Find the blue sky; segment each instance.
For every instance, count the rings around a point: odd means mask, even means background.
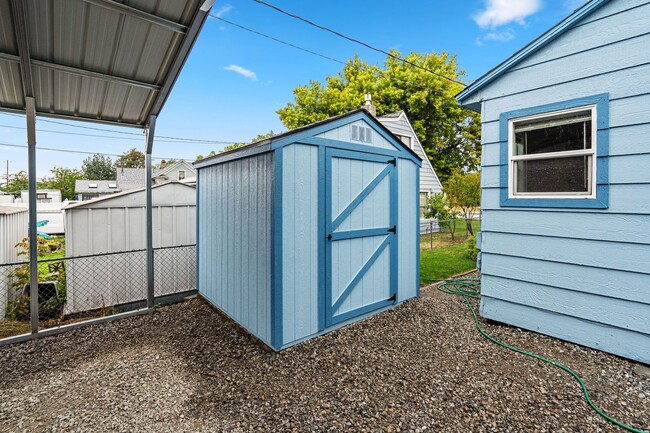
[[[175,136],[226,141],[248,141],[259,133],[285,130],[275,111],[293,100],[292,89],[313,80],[321,80],[341,69],[340,64],[288,47],[252,34],[210,17],[157,123],[157,135]],[[383,49],[395,48],[401,52],[447,52],[456,54],[468,81],[477,78],[566,16],[585,0],[462,0],[456,1],[406,0],[402,2],[379,0],[349,0],[307,1],[269,0],[275,5]],[[250,0],[216,0],[212,13],[249,28],[343,61],[357,54],[368,63],[382,63],[385,56],[312,27]],[[143,148],[143,143],[138,136],[123,136],[135,140],[118,140],[102,138],[71,136],[49,132],[37,132],[37,146],[118,154],[132,147]],[[154,149],[154,157],[193,159],[196,155],[222,149],[223,145],[156,142]],[[54,166],[80,167],[85,155],[40,150],[38,154],[37,176],[44,176]],[[24,119],[0,113],[0,143],[25,144],[24,131],[5,126],[24,127]],[[26,150],[0,146],[0,167],[4,175],[6,160],[10,160],[10,172],[27,169]],[[38,129],[92,134],[97,132],[41,122],[36,123]],[[99,126],[75,121],[76,125]],[[137,132],[123,127],[122,131]]]

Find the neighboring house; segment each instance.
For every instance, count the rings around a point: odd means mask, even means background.
[[[458,94],[461,105],[482,112],[482,155],[481,316],[650,364],[650,203],[650,32],[650,4],[645,0],[592,0]]]
[[[66,260],[67,301],[65,309],[66,314],[141,300],[146,292],[145,264],[146,230],[146,193],[144,187],[73,204],[65,207],[66,247],[66,257],[97,255],[98,256]],[[194,187],[177,182],[169,182],[152,187],[153,205],[153,248],[193,245],[196,241],[196,191]],[[186,252],[178,256],[173,250],[162,250],[163,257],[170,258],[161,262],[156,259],[156,296],[194,289],[196,271],[195,254]],[[104,254],[121,252],[125,254]]]
[[[427,199],[429,195],[442,192],[442,185],[413,128],[405,112],[401,111],[378,117],[378,120],[404,143],[407,147],[415,152],[423,161],[420,171],[420,219],[424,218],[423,213],[427,203]]]
[[[15,270],[15,267],[1,266],[7,263],[14,263],[26,260],[17,254],[22,250],[15,246],[28,236],[28,209],[21,207],[0,205],[0,320],[4,320],[7,304],[7,302],[15,299],[16,291],[11,289],[10,273]]]
[[[82,201],[116,193],[121,191],[116,180],[75,180],[75,192],[77,195],[77,200]]]
[[[154,185],[172,181],[185,181],[185,183],[190,183],[195,182],[196,174],[195,168],[188,161],[180,160],[169,164],[164,165],[164,167],[153,170],[152,177]],[[117,167],[116,176],[116,182],[121,191],[126,191],[139,188],[144,188],[146,183],[146,174],[144,168],[125,168]]]
[[[272,348],[279,350],[391,307],[419,295],[419,188],[420,158],[367,111],[360,109],[309,125],[240,148],[198,161],[198,285],[200,294]]]
[[[37,201],[37,221],[49,221],[46,225],[39,227],[39,231],[51,235],[64,235],[63,214],[61,208],[66,205],[67,201],[62,201],[62,194],[60,190],[48,189],[39,189],[36,191]],[[24,208],[28,208],[29,204],[29,192],[23,189],[20,196],[13,205]]]

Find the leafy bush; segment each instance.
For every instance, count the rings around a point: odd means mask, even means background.
[[[470,259],[476,261],[478,257],[479,250],[476,245],[476,237],[475,235],[471,235],[467,240],[465,244],[466,252],[466,256]]]
[[[454,219],[459,215],[451,207],[446,197],[443,193],[437,193],[428,197],[427,204],[424,213],[425,218],[436,218],[440,227],[450,233],[453,241],[456,228],[456,225]]]
[[[20,296],[19,298],[13,301],[8,302],[6,311],[6,315],[7,319],[12,320],[20,320],[28,318],[30,313],[30,298],[27,296]]]

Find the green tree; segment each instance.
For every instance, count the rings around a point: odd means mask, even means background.
[[[201,155],[197,155],[196,158],[197,162],[199,160],[201,160],[207,157],[215,156],[217,153],[216,151],[212,150],[205,156]]]
[[[128,151],[124,152],[115,162],[115,167],[130,168],[145,168],[145,157],[144,153],[133,148]]]
[[[442,193],[439,193],[428,196],[427,203],[424,213],[424,217],[437,219],[439,225],[442,229],[446,229],[450,234],[453,241],[455,237],[456,225],[455,219],[458,217],[458,213],[451,206],[446,196]]]
[[[463,85],[445,78],[440,75],[459,81],[464,78],[464,71],[459,70],[455,56],[447,53],[411,53],[405,58],[410,62],[439,74],[433,74],[387,56],[383,66],[370,65],[356,56],[347,62],[337,75],[326,77],[324,85],[318,81],[312,81],[293,90],[295,100],[277,111],[281,120],[287,128],[292,129],[350,111],[364,105],[364,94],[371,94],[379,116],[404,109],[436,172],[443,183],[455,170],[469,171],[477,169],[480,162],[480,120],[479,115],[458,105],[455,95],[463,89]],[[391,51],[394,55],[402,57],[397,51]]]
[[[466,228],[470,235],[474,235],[470,218],[472,218],[480,206],[480,172],[472,173],[455,173],[448,179],[443,188],[444,193],[448,200],[450,207],[459,211],[461,216],[465,219],[466,224]]]
[[[61,191],[63,199],[73,200],[75,197],[75,181],[86,178],[81,170],[58,167],[56,167],[51,170],[52,176],[44,178],[38,185],[38,188],[47,189],[56,189]]]
[[[93,180],[114,180],[116,177],[116,171],[111,158],[100,154],[95,154],[83,160],[82,167],[82,171],[86,179]]]
[[[0,188],[0,190],[15,196],[19,196],[22,190],[28,190],[28,176],[25,171],[21,171],[14,174],[10,174],[8,183]]]

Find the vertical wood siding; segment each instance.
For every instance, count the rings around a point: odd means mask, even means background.
[[[282,149],[282,234],[282,318],[283,344],[287,344],[318,332],[319,302],[319,275],[318,228],[322,221],[318,214],[319,197],[318,192],[318,146],[293,144]]]
[[[271,345],[271,269],[273,182],[273,153],[259,155],[201,168],[198,173],[198,234],[198,284],[200,293],[207,299],[267,344]]]
[[[650,74],[650,4],[640,0],[621,0],[608,3],[538,53],[533,55],[481,91],[483,101],[482,236],[482,283],[481,314],[485,317],[533,330],[644,362],[650,364],[650,329],[647,322],[650,312],[650,236],[650,82],[647,78]],[[609,93],[609,208],[594,210],[575,210],[539,208],[514,209],[500,206],[500,168],[499,115],[503,112],[598,94]]]
[[[398,254],[398,302],[418,296],[419,280],[418,276],[419,264],[418,256],[419,248],[419,204],[416,200],[417,178],[418,166],[411,161],[404,159],[398,159],[398,166]]]

